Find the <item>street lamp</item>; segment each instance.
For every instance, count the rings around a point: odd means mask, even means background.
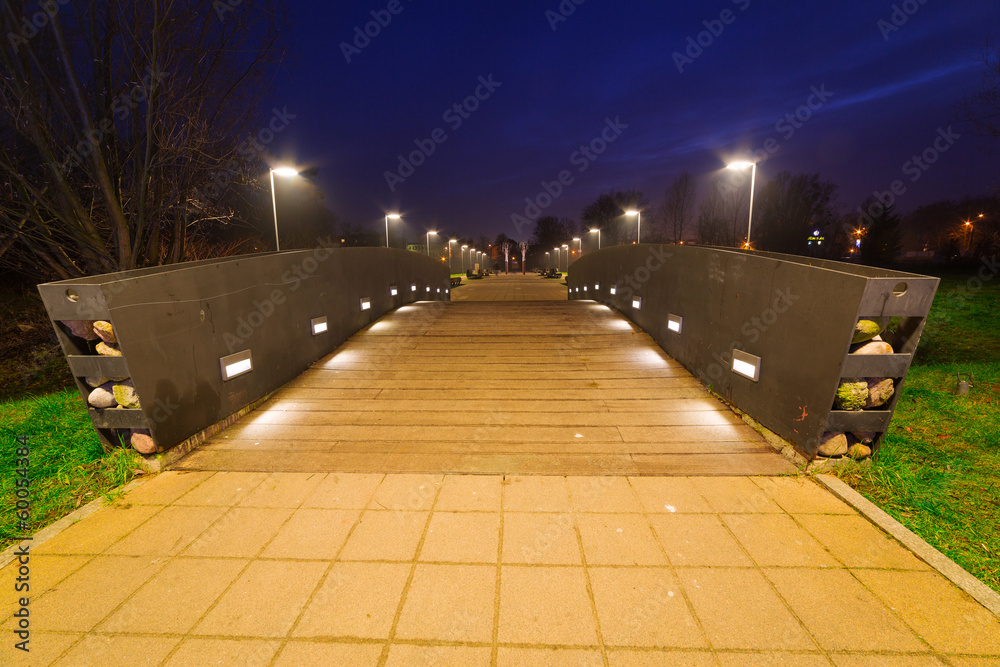
[[[556,268],[558,272],[560,269],[560,247],[556,246],[554,250],[556,254],[556,264],[555,268]]]
[[[756,161],[752,162],[746,161],[737,161],[727,165],[727,169],[740,170],[752,167],[752,172],[748,222],[748,230],[745,248],[750,249],[750,234],[752,222],[752,216],[754,195],[756,168]]]
[[[430,257],[429,240],[429,236],[433,234],[437,236],[437,231],[429,231],[426,233],[427,249],[427,256]]]
[[[388,223],[389,219],[397,220],[402,218],[399,214],[386,214],[385,219],[386,242],[386,246],[388,249],[389,245]]]
[[[276,246],[276,251],[280,251],[280,243],[278,233],[275,192],[274,179],[274,175],[285,177],[295,177],[300,174],[297,170],[290,168],[280,168],[276,169],[270,169],[270,180],[272,195],[272,204],[273,208],[275,232]]]
[[[625,211],[625,215],[630,216],[637,216],[637,244],[641,242],[641,212],[637,210],[628,210],[630,211]]]
[[[598,248],[600,251],[601,247],[601,230],[598,228],[594,229],[590,229],[589,232],[592,233],[597,233],[598,235]]]
[[[546,257],[546,268],[551,268],[551,255],[550,251],[545,253]]]
[[[565,251],[565,256],[566,270],[568,273],[569,257],[569,248],[568,244],[563,244],[562,247]]]
[[[582,239],[580,238],[575,238],[571,239],[575,242],[578,242],[578,245],[579,253],[582,257]]]
[[[449,273],[454,273],[453,267],[452,254],[452,244],[456,243],[458,239],[450,239],[448,243],[448,255]]]
[[[465,273],[466,269],[465,260],[465,252],[468,247],[468,245],[463,245],[462,244],[461,249],[462,272]]]

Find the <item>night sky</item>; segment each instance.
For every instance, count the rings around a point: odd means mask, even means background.
[[[939,199],[985,194],[1000,184],[997,154],[960,124],[957,103],[983,79],[981,56],[989,39],[1000,40],[1000,4],[996,0],[804,3],[727,0],[697,3],[595,0],[472,2],[408,0],[295,0],[291,3],[290,63],[278,72],[270,104],[297,116],[272,144],[277,163],[317,168],[328,206],[345,222],[381,230],[385,212],[402,212],[411,239],[421,239],[428,228],[463,234],[531,238],[531,226],[519,229],[511,220],[565,171],[562,191],[540,214],[580,219],[582,208],[608,189],[641,189],[657,207],[668,184],[685,169],[697,177],[702,193],[709,178],[727,162],[755,151],[768,155],[758,166],[759,181],[782,171],[817,173],[839,185],[837,204],[842,211],[854,210],[868,194],[902,180],[906,188],[896,204],[904,212]],[[357,40],[355,30],[375,21],[373,10],[388,24],[375,36]],[[411,172],[398,159],[421,150],[415,142],[423,142],[423,163]],[[911,159],[929,149],[935,164],[914,164]]]

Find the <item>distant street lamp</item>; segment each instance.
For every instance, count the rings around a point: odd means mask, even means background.
[[[426,235],[427,247],[427,256],[430,257],[429,240],[429,236],[433,234],[433,235],[437,235],[437,231],[428,231]]]
[[[641,212],[637,210],[628,210],[630,211],[625,211],[625,215],[637,217],[637,244],[641,242]]]
[[[573,241],[578,243],[579,254],[582,256],[582,239],[580,238],[572,238]]]
[[[386,244],[387,249],[389,247],[389,243],[388,224],[389,219],[397,220],[402,218],[399,214],[387,214],[385,217]]]
[[[601,247],[601,230],[598,228],[594,229],[590,229],[589,232],[592,233],[597,233],[598,235],[598,248],[600,251]]]
[[[565,251],[565,256],[566,270],[568,273],[569,257],[569,245],[567,244],[563,244],[562,247],[566,252]]]
[[[556,246],[554,250],[556,254],[556,263],[555,267],[557,271],[560,270],[560,247]]]
[[[274,218],[275,233],[276,247],[276,251],[280,251],[280,243],[278,233],[275,190],[274,181],[274,175],[285,177],[295,177],[300,174],[297,170],[290,168],[280,168],[276,169],[270,169],[270,180],[272,196],[272,202]]]
[[[545,252],[546,258],[546,268],[551,268],[551,253],[549,252]]]
[[[452,254],[452,244],[456,243],[458,239],[450,239],[448,243],[448,255],[449,273],[454,273],[453,267]]]
[[[737,161],[727,165],[727,169],[740,170],[752,167],[752,172],[749,209],[747,239],[744,247],[750,250],[750,236],[752,221],[752,215],[755,185],[756,165],[756,161],[752,162],[746,161]]]
[[[468,247],[468,245],[463,245],[462,244],[461,249],[462,272],[465,273],[466,269],[465,260],[465,252]]]

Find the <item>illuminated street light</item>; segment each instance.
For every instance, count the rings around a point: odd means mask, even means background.
[[[565,251],[565,256],[566,270],[568,273],[569,257],[569,248],[568,244],[563,244],[562,247]]]
[[[598,235],[598,248],[600,251],[601,247],[601,230],[598,228],[594,229],[590,229],[589,232],[592,233],[597,233]]]
[[[433,235],[437,235],[437,231],[428,231],[426,235],[427,247],[427,256],[430,257],[429,240],[429,236],[433,234]]]
[[[578,245],[579,251],[579,253],[582,257],[582,239],[580,238],[575,238],[571,239],[575,242],[578,242],[579,246]]]
[[[629,210],[625,211],[625,215],[630,216],[637,216],[637,244],[641,242],[641,212],[637,210]]]
[[[402,218],[399,214],[387,214],[385,217],[386,244],[387,249],[389,247],[389,243],[388,224],[389,219],[397,220]]]
[[[454,273],[453,269],[452,252],[452,244],[456,243],[458,239],[450,239],[448,243],[448,257],[449,273]]]
[[[274,181],[274,175],[291,178],[300,175],[297,170],[290,168],[278,168],[276,169],[270,169],[270,180],[272,196],[272,202],[274,218],[275,233],[276,247],[276,251],[280,251],[280,243],[278,233],[275,190]]]
[[[750,249],[750,236],[752,221],[753,204],[754,196],[756,168],[756,162],[742,161],[737,161],[727,165],[727,169],[742,170],[752,166],[752,173],[750,195],[747,240],[744,248]]]
[[[465,259],[465,252],[468,247],[468,245],[462,245],[461,248],[462,271],[464,274],[466,270]]]

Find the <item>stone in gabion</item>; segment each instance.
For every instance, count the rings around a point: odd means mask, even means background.
[[[884,325],[877,321],[866,319],[862,319],[857,322],[851,344],[855,344],[867,341],[882,333],[884,329]]]
[[[113,386],[110,382],[102,385],[94,389],[88,396],[87,402],[91,406],[98,409],[107,409],[117,407],[117,402],[113,390]]]
[[[115,399],[123,408],[140,408],[139,400],[131,381],[112,385]]]
[[[847,381],[842,382],[836,393],[835,402],[835,408],[837,409],[854,411],[863,409],[868,399],[868,383],[865,381]]]
[[[117,348],[107,344],[103,342],[101,342],[96,345],[96,349],[99,354],[106,356],[122,356],[122,352]]]
[[[877,354],[893,354],[893,348],[889,343],[879,340],[872,340],[857,346],[851,350],[852,354],[872,355]]]
[[[98,340],[98,336],[93,330],[94,321],[76,320],[62,320],[61,322],[69,331],[72,335],[89,341]]]
[[[131,447],[141,454],[148,455],[156,453],[156,445],[148,431],[144,430],[133,430],[131,434],[130,441]]]
[[[845,432],[827,432],[823,436],[816,454],[827,457],[842,456],[848,452],[848,441]]]
[[[857,460],[868,458],[872,455],[872,451],[870,447],[864,444],[856,443],[849,447],[847,454],[850,458]]]
[[[894,392],[894,384],[892,378],[868,378],[868,398],[864,408],[870,408],[879,407],[885,404],[892,396]]]
[[[110,378],[89,376],[84,378],[85,383],[91,387],[98,387],[110,381]]]
[[[111,323],[107,321],[96,321],[93,326],[94,332],[99,336],[102,341],[108,344],[113,345],[117,344],[117,340]]]

